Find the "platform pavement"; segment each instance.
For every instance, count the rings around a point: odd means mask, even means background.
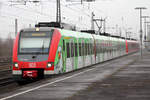
[[[89,86],[88,88],[84,90],[79,92],[73,96],[67,99],[70,100],[150,100],[150,52],[147,52],[145,51],[142,58],[137,60],[133,63],[129,65],[129,66],[122,69],[118,72],[114,74],[110,77],[102,81],[98,81]]]
[[[139,78],[144,80],[140,81],[136,81],[138,82],[143,82],[145,80],[141,77],[139,77],[141,72],[142,73],[149,74],[148,69],[150,67],[146,65],[150,63],[148,60],[150,58],[147,53],[143,60],[139,60],[139,52],[134,54],[117,59],[90,67],[87,69],[79,71],[75,71],[75,72],[60,76],[60,77],[55,78],[47,80],[46,81],[31,85],[28,85],[24,87],[14,91],[3,94],[0,94],[0,100],[7,100],[5,99],[14,100],[121,100],[122,96],[124,96],[128,94],[128,90],[123,90],[125,89],[129,86],[131,87],[136,85],[133,81]],[[140,61],[146,63],[142,66],[147,69],[146,72],[144,71],[140,65]],[[131,91],[129,91],[129,95],[126,97],[131,98],[135,95],[131,93],[130,95]],[[135,93],[136,89],[135,87],[135,91],[133,88],[133,92]],[[146,79],[149,77],[145,76],[144,78]],[[138,86],[142,84],[138,83]],[[127,87],[123,87],[121,86],[126,86],[127,85]],[[148,88],[147,90],[146,94],[148,92]],[[122,94],[122,91],[126,91],[124,92]],[[113,98],[118,98],[119,99],[115,99]],[[134,62],[136,62],[135,64],[134,66]],[[130,84],[126,84],[126,83],[130,83]],[[120,95],[118,94],[116,93],[120,93]],[[123,70],[120,72],[118,71]],[[146,96],[149,97],[149,95]]]

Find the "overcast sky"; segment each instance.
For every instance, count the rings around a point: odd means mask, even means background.
[[[136,7],[143,6],[148,8],[149,9],[143,11],[143,15],[149,15],[150,9],[150,1],[148,0],[96,0],[96,2],[90,3],[86,3],[84,2],[82,6],[81,4],[74,2],[76,3],[65,2],[65,0],[61,0],[62,16],[62,21],[65,22],[75,24],[82,29],[89,29],[91,26],[90,19],[91,21],[91,13],[93,10],[95,14],[95,18],[107,18],[107,32],[109,32],[113,34],[116,34],[119,30],[119,28],[122,29],[122,33],[124,37],[124,30],[130,28],[130,32],[131,31],[138,34],[139,28],[139,11],[134,9]],[[55,21],[56,11],[56,0],[43,0],[38,4],[28,3],[25,5],[11,5],[12,3],[7,0],[0,0],[0,23],[1,21],[0,28],[0,37],[4,38],[8,37],[10,33],[13,38],[14,36],[14,30],[15,28],[14,21],[16,17],[18,20],[18,30],[29,27],[29,23],[30,25],[31,23],[32,27],[38,22],[43,21]],[[109,29],[112,27],[118,27],[118,30],[114,29]],[[133,36],[136,37],[136,36],[137,35]]]

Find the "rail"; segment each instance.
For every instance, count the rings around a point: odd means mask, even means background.
[[[14,82],[13,78],[11,77],[7,77],[3,78],[0,78],[0,87],[2,87],[10,84]]]
[[[5,86],[14,82],[13,78],[12,77],[11,63],[11,57],[0,57],[0,87]]]
[[[12,57],[0,57],[0,63],[5,63],[8,62],[6,63],[11,63],[12,59]]]

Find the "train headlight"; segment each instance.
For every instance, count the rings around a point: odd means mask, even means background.
[[[46,66],[51,67],[52,65],[50,63]]]
[[[17,69],[19,67],[18,63],[15,63],[14,65]]]
[[[47,65],[47,68],[49,68],[53,66],[53,65],[52,61],[50,64],[50,61]]]

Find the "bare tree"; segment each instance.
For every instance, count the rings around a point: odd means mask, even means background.
[[[12,55],[13,42],[13,38],[12,40],[10,33],[7,38],[8,39],[4,39],[0,38],[0,57],[11,57]]]

